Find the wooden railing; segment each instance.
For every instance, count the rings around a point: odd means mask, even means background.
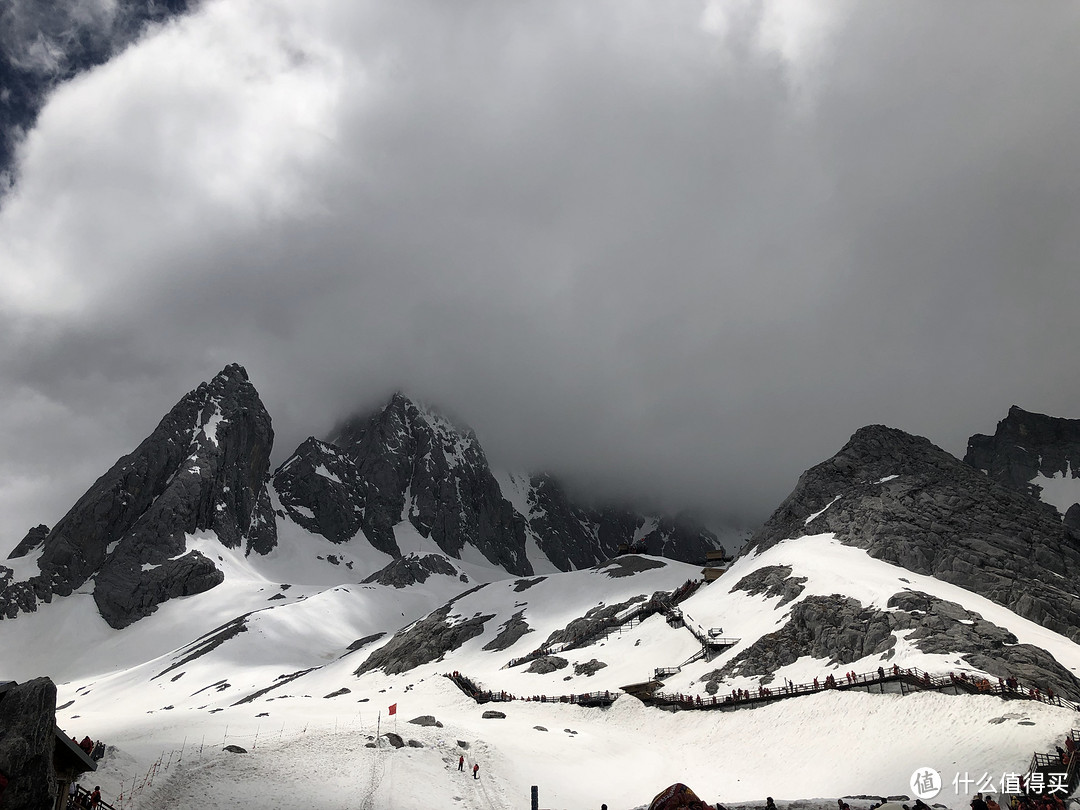
[[[84,810],[91,807],[91,792],[79,785],[76,788],[75,800],[69,799],[67,806],[68,810]],[[95,807],[101,810],[115,810],[114,806],[101,799]]]
[[[565,703],[586,706],[608,706],[619,696],[607,690],[577,694],[552,696],[546,695],[534,695],[522,696],[507,692],[484,689],[467,677],[456,671],[443,674],[453,682],[467,695],[478,703],[520,701],[548,703]]]
[[[774,687],[760,687],[756,690],[734,690],[724,697],[677,694],[657,692],[647,702],[684,709],[724,707],[732,708],[757,705],[775,700],[834,689],[842,691],[898,682],[902,693],[905,685],[916,690],[938,690],[952,688],[972,693],[993,695],[1008,699],[1030,699],[1080,711],[1076,703],[1054,694],[1048,695],[1033,687],[1026,686],[1010,679],[1014,685],[1005,682],[993,683],[986,679],[951,673],[947,675],[934,675],[917,668],[902,668],[895,665],[889,668],[881,667],[875,672],[853,674],[837,678],[831,674],[810,683],[790,684]]]

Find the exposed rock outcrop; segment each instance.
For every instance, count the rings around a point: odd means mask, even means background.
[[[359,675],[375,669],[381,669],[388,674],[396,674],[408,671],[422,664],[438,660],[447,652],[457,649],[465,642],[482,634],[486,623],[493,615],[476,615],[468,618],[450,617],[453,601],[398,633],[386,644],[373,652],[353,674]]]
[[[486,651],[501,651],[507,649],[515,643],[523,636],[532,631],[524,617],[524,608],[516,613],[502,625],[497,636],[481,648]]]
[[[525,552],[527,533],[556,567],[565,571],[588,567],[614,556],[620,545],[641,538],[648,553],[697,563],[719,543],[712,533],[687,518],[646,518],[630,509],[585,507],[573,500],[550,474],[520,480],[523,515],[506,499],[473,432],[399,393],[378,411],[349,419],[328,442],[309,437],[274,474],[274,487],[289,518],[306,529],[341,543],[361,533],[375,548],[396,557],[401,555],[393,528],[407,520],[422,536],[432,538],[449,557],[459,560],[466,545],[476,547],[487,559],[512,574],[529,575],[533,570]]]
[[[468,577],[462,573],[446,558],[438,554],[420,555],[412,554],[395,560],[363,580],[365,584],[375,583],[400,588],[424,582],[433,574],[455,577],[464,583],[468,583]]]
[[[557,656],[551,655],[541,657],[536,659],[531,662],[526,672],[537,674],[549,674],[553,672],[567,667],[569,663],[567,659]]]
[[[743,553],[766,549],[785,539],[831,531],[842,543],[863,548],[873,557],[964,587],[1078,642],[1080,634],[1080,542],[1052,508],[1017,490],[1002,486],[922,438],[880,425],[860,429],[837,455],[805,472],[794,490],[750,541]]]
[[[1006,418],[1000,421],[993,436],[977,434],[970,437],[964,462],[983,472],[992,480],[1003,485],[1040,497],[1042,488],[1034,480],[1038,476],[1080,478],[1080,420],[1059,418],[1026,411],[1012,405]],[[1063,513],[1074,504],[1067,503],[1059,506]]]
[[[298,523],[339,543],[361,531],[375,548],[397,557],[401,556],[392,527],[406,519],[424,537],[429,537],[449,556],[458,560],[465,545],[476,547],[486,559],[513,574],[529,575],[533,572],[525,551],[525,523],[502,494],[474,433],[396,393],[386,406],[373,413],[348,420],[330,443],[309,439],[275,472],[275,487],[283,505]]]
[[[16,546],[9,555],[7,559],[14,559],[26,556],[32,551],[42,546],[49,533],[49,527],[43,524],[41,524],[30,529],[25,537]]]
[[[827,667],[844,666],[874,655],[882,662],[891,660],[898,635],[902,635],[922,652],[959,656],[971,666],[1000,678],[1013,677],[1064,694],[1080,697],[1080,682],[1045,650],[1019,642],[1013,634],[957,604],[915,591],[904,591],[891,597],[885,610],[864,607],[857,600],[837,594],[829,596],[809,596],[793,606],[786,624],[779,630],[763,637],[722,667],[702,677],[710,693],[716,693],[719,679],[732,676],[759,677],[765,685],[773,680],[775,671],[804,657],[824,660]]]
[[[52,755],[56,744],[55,732],[56,688],[49,678],[39,678],[9,687],[0,699],[0,770],[10,779],[4,797],[4,806],[14,808],[44,808],[53,806],[56,793],[56,779]]]
[[[718,547],[717,537],[702,526],[686,517],[649,519],[631,509],[614,507],[596,508],[588,507],[572,499],[561,484],[551,475],[540,475],[532,478],[529,496],[529,525],[541,550],[559,569],[565,571],[585,568],[615,556],[620,546],[629,544],[636,539],[643,540],[647,554],[696,563],[704,560],[706,552]]]
[[[547,645],[561,644],[580,638],[590,636],[605,627],[610,625],[613,619],[632,605],[647,602],[649,597],[640,595],[624,602],[610,605],[602,605],[592,608],[582,617],[577,618],[568,623],[566,627],[552,632],[544,643]],[[654,597],[667,595],[659,591]]]
[[[763,594],[769,597],[781,596],[778,607],[787,604],[799,596],[804,589],[805,577],[791,577],[792,569],[788,566],[764,566],[745,576],[732,589],[744,591],[751,595]]]
[[[355,536],[360,529],[365,502],[364,489],[354,462],[332,445],[312,437],[304,441],[274,473],[274,486],[280,501],[292,520],[309,531],[319,534],[336,543],[342,543]],[[372,541],[379,550],[390,553],[397,549],[395,544],[384,543],[380,546]]]
[[[574,669],[575,675],[583,675],[590,677],[600,670],[608,666],[606,663],[594,658],[589,661],[573,665]]]

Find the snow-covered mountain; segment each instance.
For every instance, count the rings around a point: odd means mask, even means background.
[[[0,568],[0,619],[36,610],[39,605],[89,587],[98,613],[114,628],[123,628],[154,612],[165,601],[218,588],[226,577],[225,552],[240,551],[255,569],[272,568],[273,552],[313,558],[324,569],[316,584],[354,583],[408,554],[434,555],[425,566],[401,565],[386,576],[402,585],[402,577],[441,572],[458,576],[457,564],[478,565],[486,577],[587,567],[611,556],[620,545],[637,541],[658,554],[699,562],[718,542],[711,532],[690,522],[614,509],[596,510],[575,504],[551,476],[494,475],[474,433],[398,393],[373,413],[350,418],[329,442],[310,437],[270,476],[273,431],[270,416],[242,366],[232,365],[182,398],[147,439],[105,473],[52,529],[33,527]]]
[[[536,570],[570,570],[594,565],[615,553],[620,545],[641,540],[651,553],[699,563],[719,542],[709,530],[688,520],[639,514],[629,509],[595,509],[574,502],[551,475],[527,476],[493,472],[473,431],[398,393],[384,406],[371,413],[350,418],[329,442],[310,437],[275,471],[273,484],[288,519],[337,543],[365,535],[375,548],[395,556],[400,553],[395,529],[406,523],[454,559],[473,553],[511,574],[530,575]]]
[[[224,574],[214,561],[218,550],[235,549],[266,554],[276,544],[276,527],[266,486],[273,433],[269,416],[241,366],[232,365],[182,398],[137,449],[117,461],[50,531],[32,530],[11,554],[19,570],[0,566],[0,615],[12,616],[90,586],[98,612],[112,627],[122,628],[154,611],[163,601],[208,590],[223,582]],[[196,535],[211,536],[218,542],[201,550],[193,540]]]
[[[722,577],[704,584],[700,565],[651,554],[610,555],[611,546],[645,537],[653,552],[677,532],[673,522],[575,506],[552,478],[492,474],[473,433],[400,395],[372,414],[350,420],[328,441],[309,439],[271,476],[266,465],[270,423],[240,368],[232,367],[182,400],[146,442],[112,468],[53,531],[33,531],[10,564],[5,595],[33,597],[34,611],[16,601],[0,625],[0,647],[18,652],[0,663],[0,679],[50,674],[60,682],[58,722],[76,736],[88,732],[115,745],[96,779],[128,808],[179,807],[205,800],[277,807],[522,807],[537,784],[548,807],[640,807],[668,783],[685,781],[708,800],[743,801],[851,794],[908,795],[914,770],[931,766],[944,775],[1022,773],[1035,751],[1051,751],[1074,726],[1080,694],[1080,542],[1053,508],[951,456],[924,439],[882,426],[864,427],[834,456],[809,470]],[[164,526],[171,556],[121,568],[137,582],[174,582],[167,561],[206,559],[218,574],[218,584],[141,608],[137,621],[117,622],[98,592],[154,526]],[[410,742],[398,751],[374,738],[389,725]],[[485,782],[457,773],[458,756],[482,765]],[[958,808],[978,786],[961,784],[940,802]],[[70,538],[73,525],[94,527],[85,549]],[[226,742],[248,748],[246,756],[222,753]],[[171,463],[150,464],[159,443]]]

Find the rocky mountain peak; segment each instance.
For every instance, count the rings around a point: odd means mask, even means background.
[[[114,627],[122,627],[153,611],[163,600],[208,589],[222,581],[224,575],[200,551],[188,548],[190,536],[206,533],[228,546],[267,553],[276,541],[276,528],[265,485],[273,439],[271,419],[242,366],[233,364],[183,397],[134,451],[118,460],[80,499],[40,543],[39,574],[25,583],[12,583],[0,593],[0,612],[7,614],[34,609],[37,600],[48,601],[54,595],[66,596],[93,577],[95,601],[103,617]]]
[[[868,425],[856,431],[845,445],[827,464],[836,476],[856,481],[912,473],[925,474],[930,470],[955,465],[956,459],[924,438],[882,425]]]
[[[871,555],[921,574],[927,574],[978,593],[1075,640],[1080,633],[1080,539],[1064,526],[1054,509],[1017,490],[1005,487],[922,438],[877,425],[859,430],[835,456],[803,473],[792,493],[748,543],[747,550],[766,549],[786,539],[831,532],[844,544],[863,548]]]
[[[25,556],[43,545],[45,540],[49,533],[49,527],[44,524],[39,524],[29,530],[26,536],[16,546],[9,555],[8,559],[15,559]]]
[[[465,545],[475,546],[488,560],[514,574],[525,575],[533,573],[525,551],[524,523],[501,492],[472,429],[461,426],[437,411],[397,392],[380,409],[348,419],[329,442],[313,444],[309,438],[275,474],[274,486],[291,519],[339,543],[362,531],[374,547],[396,557],[401,556],[393,527],[406,520],[424,537],[429,537],[450,557],[459,558]],[[312,475],[323,468],[328,474]]]
[[[1064,515],[1076,501],[1075,495],[1080,492],[1080,480],[1073,486],[1055,487],[1053,492],[1047,492],[1048,484],[1055,479],[1080,479],[1080,420],[1060,418],[1027,411],[1015,405],[1009,408],[1006,418],[998,422],[994,435],[975,434],[969,440],[964,461],[999,484],[1026,492],[1053,504]]]

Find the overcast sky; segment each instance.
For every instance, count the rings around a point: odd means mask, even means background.
[[[364,3],[356,0],[208,0],[196,12],[144,37],[111,61],[55,90],[19,152],[18,183],[0,204],[0,551],[13,546],[33,523],[54,524],[96,478],[147,435],[179,397],[232,361],[245,365],[275,422],[277,464],[303,439],[398,389],[452,410],[475,428],[491,460],[501,466],[554,470],[597,487],[759,524],[790,491],[802,470],[833,455],[862,424],[883,423],[914,432],[961,456],[971,433],[992,431],[1009,406],[1080,418],[1077,317],[1080,300],[1080,3],[828,2],[793,0]],[[108,12],[107,0],[91,0],[86,18]]]

